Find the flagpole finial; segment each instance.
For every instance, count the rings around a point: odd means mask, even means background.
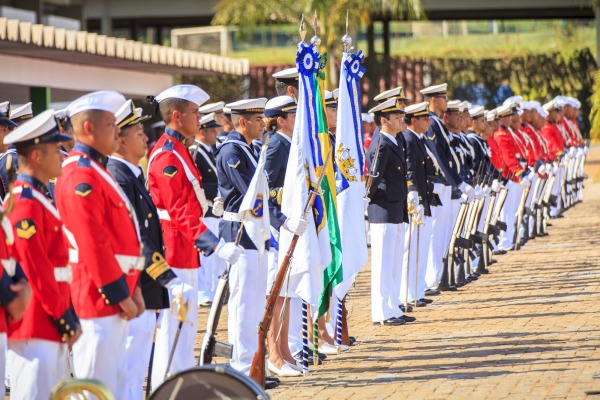
[[[300,23],[299,30],[300,37],[302,42],[304,42],[306,35],[307,31],[305,26],[304,15],[303,13],[301,19]]]
[[[344,52],[348,52],[352,50],[352,39],[348,34],[348,28],[349,12],[347,8],[346,21],[346,32],[341,39],[342,42],[344,47]]]
[[[318,25],[317,12],[315,9],[314,26],[314,30],[315,34],[311,39],[311,43],[316,47],[320,46],[321,42],[321,40],[319,36],[318,35]]]

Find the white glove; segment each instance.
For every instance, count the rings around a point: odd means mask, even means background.
[[[558,166],[554,166],[552,170],[553,174],[556,175],[560,172],[560,168]]]
[[[418,205],[416,209],[415,210],[415,214],[414,219],[415,217],[417,222],[422,222],[424,219],[424,209],[423,205]]]
[[[459,191],[460,189],[462,193],[467,195],[467,196],[471,197],[471,194],[474,189],[473,187],[465,182],[462,182],[460,186],[459,187]]]
[[[434,183],[433,186],[433,193],[438,195],[443,191],[444,187],[444,185],[440,183]]]
[[[520,184],[523,186],[525,186],[530,182],[531,178],[531,174],[525,176],[521,176],[521,180]]]
[[[413,204],[414,209],[415,208],[418,206],[419,202],[419,196],[417,191],[415,190],[413,190],[409,192],[407,197],[407,201]]]
[[[546,169],[546,168],[545,164],[543,164],[538,168],[538,172],[540,175],[545,173]]]
[[[477,185],[474,190],[474,198],[477,199],[483,199],[483,198],[485,194],[481,187],[478,185]]]
[[[216,253],[218,257],[224,260],[230,264],[235,264],[238,260],[241,255],[245,252],[244,248],[238,245],[233,242],[225,242],[222,238],[217,247]]]
[[[502,186],[500,182],[496,179],[494,179],[492,183],[491,188],[495,193],[499,192]]]
[[[485,196],[489,195],[492,191],[492,187],[491,186],[487,186],[483,189],[484,195]]]
[[[217,217],[221,217],[224,211],[224,203],[222,198],[218,196],[213,200],[212,213]]]
[[[588,146],[584,146],[583,150],[583,154],[588,154],[589,150],[589,147]]]
[[[576,153],[576,149],[575,147],[571,147],[569,150],[569,155],[572,159],[574,157]]]
[[[369,199],[371,198],[365,197],[363,198],[363,202],[364,212],[366,213],[371,200]]]
[[[307,228],[309,223],[308,220],[302,219],[295,219],[289,218],[284,222],[283,226],[285,229],[296,235],[301,236],[305,232]]]
[[[192,286],[188,284],[182,282],[180,278],[176,277],[169,282],[164,286],[167,288],[172,299],[176,298],[180,295],[182,296],[183,304],[188,304],[192,301],[194,290]]]
[[[579,158],[583,157],[584,155],[585,154],[583,149],[582,148],[578,148],[577,150],[576,157]]]

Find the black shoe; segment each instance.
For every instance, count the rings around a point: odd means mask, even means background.
[[[349,345],[352,346],[356,343],[356,338],[352,336],[350,336],[348,337],[349,341]]]
[[[276,381],[269,377],[268,376],[265,380],[265,390],[268,390],[273,389],[278,387],[280,383]]]
[[[430,299],[423,298],[418,300],[420,301],[418,302],[423,302],[427,304],[430,304],[434,302],[434,301]]]
[[[456,288],[457,286],[459,288],[464,286],[468,283],[465,281],[459,281],[456,284]]]
[[[503,255],[507,253],[507,251],[505,250],[493,250],[492,254],[497,255]]]
[[[439,287],[438,285],[438,290],[443,291],[457,291],[457,287],[453,285],[448,286],[444,285],[440,285]]]
[[[473,281],[474,281],[478,280],[478,276],[474,274],[472,274],[468,276],[468,280]]]
[[[400,316],[399,318],[404,320],[404,321],[408,323],[417,321],[416,320],[416,318],[411,316],[409,316],[405,314],[405,315]]]
[[[402,319],[394,317],[378,322],[374,322],[373,325],[390,326],[396,326],[403,325],[407,322],[406,321]]]
[[[302,362],[302,351],[300,351],[294,354],[293,355],[293,356],[297,361]],[[309,365],[313,365],[314,364],[314,360],[312,354],[313,353],[309,353],[308,360]],[[318,365],[322,365],[322,361],[321,356],[320,358],[321,353],[319,353],[319,358]]]
[[[408,305],[408,312],[405,308],[404,304],[401,304],[399,307],[403,313],[410,312],[414,311],[413,310],[413,307],[410,305]]]
[[[425,296],[436,296],[441,294],[441,292],[439,290],[435,289],[429,289],[425,290]]]
[[[417,300],[416,305],[416,307],[425,307],[428,303],[425,302],[420,300]]]
[[[489,261],[489,265],[490,265],[494,264],[498,262],[496,259],[490,259]]]

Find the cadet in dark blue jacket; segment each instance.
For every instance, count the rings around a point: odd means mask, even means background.
[[[372,320],[375,325],[401,325],[416,320],[405,315],[401,312],[399,295],[402,276],[402,266],[405,242],[405,229],[408,218],[406,199],[407,195],[406,166],[406,145],[401,132],[406,128],[403,119],[404,112],[401,108],[398,99],[391,98],[370,110],[379,128],[379,135],[377,141],[372,143],[366,157],[368,169],[373,177],[367,194],[369,198],[368,215],[371,231],[372,255],[371,290]]]
[[[421,225],[407,226],[407,238],[408,236],[408,229],[412,229],[410,245],[405,254],[405,268],[409,268],[407,273],[409,277],[408,282],[404,281],[401,288],[401,299],[418,300],[415,305],[423,306],[432,301],[424,299],[427,286],[425,279],[428,264],[429,248],[429,241],[432,226],[431,211],[433,207],[441,205],[438,195],[443,189],[443,184],[434,182],[431,178],[437,174],[435,157],[426,144],[427,140],[426,133],[429,129],[430,117],[427,103],[425,102],[409,106],[405,110],[406,114],[405,121],[408,127],[404,133],[406,144],[408,199],[412,204],[415,213],[412,219]],[[408,261],[409,250],[411,255],[409,266]]]

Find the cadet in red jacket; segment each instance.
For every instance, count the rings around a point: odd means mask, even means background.
[[[72,139],[61,134],[54,116],[54,110],[50,109],[23,124],[4,139],[4,143],[15,145],[18,154],[20,170],[13,188],[14,207],[7,216],[16,231],[14,242],[14,257],[19,262],[30,282],[33,295],[21,321],[8,323],[8,360],[12,399],[48,399],[52,389],[58,382],[69,377],[68,368],[68,348],[79,338],[81,331],[77,317],[72,309],[69,283],[71,279],[71,268],[68,264],[68,249],[57,210],[46,196],[46,182],[61,174],[60,142]]]
[[[496,141],[494,140],[493,133],[498,129],[499,123],[495,118],[496,114],[494,110],[491,110],[486,113],[486,125],[483,136],[486,140],[489,147],[490,154],[489,155],[490,161],[495,168],[501,172],[502,172],[504,168],[504,164],[501,152]]]
[[[166,126],[165,132],[158,140],[149,158],[148,167],[148,187],[159,216],[163,232],[166,262],[186,286],[183,292],[188,301],[186,320],[190,322],[183,324],[168,373],[174,373],[194,366],[194,342],[197,329],[198,293],[198,282],[199,252],[206,257],[215,252],[220,257],[234,264],[242,250],[233,243],[220,242],[216,235],[210,231],[202,220],[209,206],[202,184],[202,178],[188,149],[200,128],[198,107],[208,100],[209,96],[199,87],[192,85],[177,85],[162,92],[155,98]],[[168,313],[163,313],[159,318],[151,385],[155,388],[163,382],[169,358],[180,323]]]
[[[91,93],[73,101],[67,108],[67,115],[70,119],[77,142],[63,165],[63,174],[56,182],[56,203],[64,224],[69,245],[69,261],[73,267],[72,296],[75,310],[80,318],[83,334],[73,348],[75,375],[79,378],[95,378],[107,385],[117,399],[123,399],[127,373],[126,342],[129,320],[136,317],[144,311],[144,303],[138,283],[140,271],[144,267],[137,219],[129,201],[116,182],[106,169],[107,156],[116,150],[119,130],[116,124],[115,113],[127,100],[119,93],[108,91]]]
[[[546,141],[551,160],[559,161],[563,154],[565,145],[562,135],[556,125],[561,110],[556,101],[553,100],[543,105],[544,110],[549,113],[546,118],[546,122],[541,130],[543,136]]]
[[[515,142],[515,140],[509,129],[510,121],[513,111],[511,107],[507,105],[497,109],[496,116],[499,121],[499,127],[494,133],[494,138],[500,150],[505,168],[502,174],[505,178],[509,176],[514,180],[518,180],[518,177],[524,172],[524,168],[521,165],[520,160],[522,159],[521,150]]]
[[[507,229],[499,235],[498,250],[509,250],[514,248],[514,234],[516,226],[516,213],[518,209],[521,196],[524,189],[520,182],[524,185],[528,182],[527,174],[528,170],[521,165],[521,154],[525,150],[517,146],[513,134],[509,129],[511,117],[514,112],[510,104],[497,108],[496,113],[499,120],[499,126],[494,134],[494,138],[498,145],[502,154],[503,160],[506,167],[502,174],[505,178],[510,176],[511,180],[507,185],[508,194],[501,212],[500,217],[507,225]]]
[[[7,345],[7,325],[9,321],[14,322],[21,320],[24,312],[31,298],[31,290],[20,266],[11,255],[9,247],[13,245],[14,241],[13,229],[8,219],[4,215],[0,215],[1,226],[0,233],[0,259],[2,266],[0,269],[0,349],[6,349]],[[0,351],[0,376],[5,376],[6,356],[6,351]],[[5,386],[0,384],[0,399],[5,395]]]

